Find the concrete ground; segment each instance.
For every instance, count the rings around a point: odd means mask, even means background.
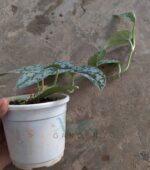
[[[86,81],[81,86],[80,90],[72,96],[68,111],[67,120],[66,150],[65,155],[61,162],[50,168],[42,168],[41,170],[51,169],[52,170],[150,170],[150,76],[150,9],[150,0],[10,0],[0,0],[0,71],[2,71],[36,63],[47,63],[57,59],[65,59],[70,60],[78,64],[83,64],[87,62],[89,56],[95,52],[98,48],[103,46],[105,41],[113,30],[112,14],[119,13],[131,10],[135,10],[137,17],[137,44],[136,53],[129,71],[119,79],[108,82],[107,86],[102,92],[98,92],[96,88]],[[7,77],[0,81],[0,85],[7,84],[6,89],[1,90],[0,96],[12,96],[16,90],[12,89],[15,83],[15,78]],[[16,170],[16,168],[10,165],[4,170]],[[115,55],[121,55],[118,51]]]

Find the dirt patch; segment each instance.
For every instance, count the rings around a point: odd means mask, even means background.
[[[34,19],[35,20],[33,20],[29,23],[27,27],[27,31],[30,32],[35,35],[38,34],[40,34],[44,32],[47,26],[51,24],[49,19],[48,16],[40,15],[36,15]]]
[[[60,5],[62,4],[63,0],[57,0],[49,4],[49,8],[48,6],[47,10],[44,11],[43,14],[39,15],[36,15],[34,19],[29,23],[27,27],[27,31],[35,35],[39,34],[39,35],[44,32],[45,32],[46,27],[50,25],[51,23],[49,17],[47,16]],[[46,4],[50,2],[48,0],[47,3],[42,4],[42,5],[46,6],[44,5],[48,5]],[[40,5],[40,1],[37,6],[37,10],[38,9]],[[41,7],[44,8],[43,6]]]
[[[14,5],[11,5],[11,10],[13,14],[14,15],[15,15],[18,9],[18,7]]]

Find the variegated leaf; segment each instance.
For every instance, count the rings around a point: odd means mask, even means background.
[[[31,66],[25,67],[20,69],[14,70],[17,72],[15,73],[20,73],[21,75],[19,79],[16,84],[16,87],[19,88],[23,88],[34,84],[39,82],[40,81],[44,79],[50,75],[54,75],[56,74],[56,70],[53,68],[44,68],[44,66],[42,65],[33,65]]]
[[[66,70],[67,69],[72,69],[74,66],[71,62],[62,60],[58,61],[56,61],[49,65],[48,67],[53,67],[57,69],[61,69],[59,70],[64,69]]]
[[[105,87],[106,83],[106,78],[104,74],[100,69],[93,67],[86,66],[82,66],[80,67],[76,67],[74,71],[84,77],[88,79],[97,87],[99,88],[97,89],[103,89]]]
[[[57,61],[53,63],[51,63],[53,64],[49,66],[56,66],[56,68],[59,68],[59,72],[63,71],[63,70],[67,72],[72,72],[77,73],[87,78],[100,89],[103,89],[105,85],[106,81],[105,76],[102,71],[94,67],[85,66],[77,67],[75,66],[71,63],[67,61]]]

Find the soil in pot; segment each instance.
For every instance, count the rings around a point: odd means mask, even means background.
[[[9,104],[10,102],[10,105],[21,105],[32,104],[36,104],[50,102],[56,101],[64,98],[65,97],[61,96],[56,95],[58,96],[54,95],[56,96],[51,96],[43,98],[37,101],[36,99],[36,101],[32,100],[32,95],[30,100],[30,97],[28,100],[20,99],[10,100]]]

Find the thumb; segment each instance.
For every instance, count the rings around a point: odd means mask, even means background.
[[[9,105],[8,99],[4,98],[0,100],[0,118],[1,118],[5,115],[8,110],[8,103]]]

